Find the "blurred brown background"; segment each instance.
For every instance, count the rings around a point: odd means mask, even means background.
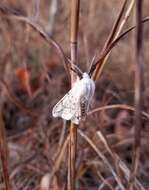
[[[22,190],[27,189],[39,189],[40,181],[46,173],[51,173],[56,156],[63,127],[62,119],[53,119],[51,113],[53,105],[69,90],[70,85],[60,57],[57,51],[52,45],[48,46],[42,38],[30,27],[18,21],[0,17],[0,78],[5,81],[1,88],[1,107],[3,120],[6,130],[10,161],[10,172],[13,188]],[[113,50],[103,71],[102,76],[96,83],[96,91],[92,107],[92,109],[110,104],[124,104],[133,105],[134,93],[134,32],[132,32],[123,38]],[[100,52],[110,32],[122,4],[123,0],[82,0],[81,4],[79,38],[79,66],[84,72],[88,69],[92,58],[96,52]],[[31,0],[1,0],[1,3],[27,16],[40,24],[61,46],[66,54],[70,57],[70,0]],[[130,167],[131,161],[131,154],[133,138],[133,112],[117,109],[107,111],[103,111],[92,115],[80,127],[91,137],[96,141],[101,149],[101,145],[96,136],[97,130],[101,129],[108,139],[115,150],[126,162]],[[89,146],[80,139],[78,147],[78,168],[84,167],[85,169],[78,174],[78,189],[96,189],[101,185],[101,180],[98,174],[98,169],[102,173],[106,180],[110,178],[112,186],[114,184],[112,177],[107,169],[92,151]],[[143,130],[143,139],[141,163],[141,170],[138,176],[142,183],[149,188],[149,166],[148,159],[149,157],[147,120],[145,120],[145,126]],[[149,87],[148,62],[149,56],[148,52],[149,48],[149,23],[144,23],[144,41],[145,71],[144,75],[145,85],[145,92],[144,96],[145,104],[144,110],[149,113]],[[64,156],[63,162],[56,175],[53,183],[54,189],[63,189],[66,182],[66,167],[67,165],[66,156]],[[149,15],[149,0],[144,0],[144,17]],[[134,25],[134,11],[130,17],[124,28]],[[67,134],[67,129],[64,133]]]

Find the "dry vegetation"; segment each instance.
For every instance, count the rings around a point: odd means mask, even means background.
[[[37,190],[35,189],[48,190],[46,185],[50,180],[51,184],[51,190],[65,190],[67,181],[67,160],[68,128],[67,123],[59,119],[52,118],[51,110],[55,104],[70,88],[70,82],[63,65],[62,57],[53,46],[46,43],[38,33],[28,25],[15,19],[8,18],[1,14],[0,20],[0,126],[6,134],[7,145],[2,144],[5,149],[8,144],[8,163],[5,156],[1,155],[1,159],[5,160],[8,167],[11,184],[13,190]],[[132,150],[134,138],[134,113],[133,109],[134,101],[134,33],[132,32],[119,42],[117,46],[113,49],[106,65],[99,80],[96,81],[96,91],[91,110],[96,111],[90,113],[85,122],[81,122],[78,132],[78,141],[76,166],[77,170],[76,179],[76,190],[96,190],[123,189],[119,186],[126,186],[132,161]],[[82,0],[81,4],[79,36],[79,67],[85,72],[88,68],[92,58],[95,52],[100,52],[107,38],[116,19],[123,1],[117,0]],[[4,5],[16,11],[16,13],[27,16],[40,24],[62,47],[66,55],[70,56],[70,0],[41,0],[43,1],[35,0],[30,1],[22,0],[1,0],[0,6]],[[145,67],[144,80],[145,84],[144,99],[144,125],[142,129],[141,155],[139,167],[135,184],[141,184],[133,189],[149,189],[149,131],[148,127],[149,111],[149,67],[148,63],[149,57],[149,22],[144,23],[144,47]],[[148,16],[149,4],[149,0],[144,0],[143,10],[144,16]],[[124,28],[134,25],[134,12],[132,12]],[[123,104],[123,108],[119,106],[108,108],[102,106]],[[0,188],[3,189],[4,185],[2,176],[1,175]],[[102,107],[106,109],[93,110]],[[107,138],[107,142],[104,141],[103,137]],[[1,134],[1,138],[6,135],[5,134]],[[39,1],[40,7],[36,6]],[[56,1],[58,4],[51,4]],[[46,188],[40,186],[44,184]],[[125,105],[133,106],[131,108]],[[2,174],[2,166],[0,170]]]

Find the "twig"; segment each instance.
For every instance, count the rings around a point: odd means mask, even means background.
[[[97,64],[100,63],[101,59],[102,59],[110,52],[113,47],[115,47],[118,42],[131,31],[137,27],[135,26],[133,26],[129,28],[117,37],[107,48],[103,54],[97,62],[96,61]],[[144,18],[141,22],[142,24],[148,21],[149,21],[149,17]]]
[[[113,40],[115,37],[115,35],[118,29],[119,24],[120,26],[119,30],[123,27],[123,23],[126,22],[127,17],[124,18],[126,19],[122,20],[124,21],[120,23],[121,20],[124,13],[124,11],[126,7],[128,0],[125,0],[123,4],[117,19],[115,22],[115,24],[114,24],[111,32],[105,44],[104,49],[106,49]],[[117,34],[118,36],[118,33]]]
[[[52,183],[53,178],[57,170],[58,170],[63,159],[66,151],[66,149],[68,146],[68,144],[70,140],[70,136],[68,135],[66,139],[63,144],[63,145],[60,150],[60,152],[58,149],[59,153],[57,154],[57,158],[54,160],[56,160],[50,175],[50,179],[49,188]]]
[[[100,172],[101,171],[97,171],[97,175],[100,177],[103,182],[103,184],[102,182],[98,188],[98,190],[100,190],[104,189],[105,186],[109,187],[111,190],[114,190],[114,188],[108,181],[108,179],[105,179]]]
[[[63,124],[60,136],[58,145],[58,149],[59,151],[62,147],[63,143],[65,139],[65,134],[67,125],[67,121],[65,120],[63,120]],[[59,152],[58,150],[57,152]]]
[[[112,49],[113,48],[117,45],[118,42],[130,32],[136,28],[136,26],[133,26],[129,28],[121,34],[114,40],[113,41],[105,50],[105,51],[101,53],[99,59],[93,64],[92,65],[91,70],[90,68],[89,74],[91,75],[94,70],[99,63],[100,66],[100,63],[101,65],[106,56]],[[149,17],[145,17],[141,22],[143,24],[148,21],[149,21]]]
[[[103,53],[110,44],[113,40],[116,32],[118,28],[119,24],[124,12],[126,5],[128,0],[124,0],[124,2],[122,6],[118,16],[109,35],[106,41],[102,50]],[[90,69],[91,69],[94,63],[95,60],[96,62],[97,54],[96,52],[95,55],[93,57],[93,61],[91,62]],[[96,68],[96,70],[98,70],[100,66],[99,64]]]
[[[124,104],[117,104],[113,105],[110,105],[104,106],[94,109],[89,112],[88,111],[88,115],[90,115],[99,111],[101,111],[111,109],[124,109],[130,111],[135,111],[135,108],[132,106],[131,106]],[[149,120],[149,114],[143,111],[142,110],[142,115],[148,118]]]
[[[69,77],[70,75],[69,68],[68,61],[69,63],[69,58],[67,57],[63,51],[62,47],[50,36],[49,35],[49,34],[45,32],[43,28],[38,24],[34,22],[34,21],[27,17],[22,15],[14,10],[7,7],[3,5],[0,5],[0,11],[4,17],[8,18],[12,20],[16,20],[26,23],[32,27],[36,32],[38,32],[41,37],[45,40],[48,45],[53,45],[56,49],[61,57],[62,61],[63,59],[64,67],[68,75]]]
[[[8,168],[8,149],[6,139],[5,128],[4,123],[2,117],[2,109],[0,104],[0,157],[2,165],[2,173],[4,180],[5,186],[5,190],[10,190],[10,182]]]
[[[58,8],[58,0],[54,0],[50,1],[49,15],[48,18],[48,24],[46,28],[47,31],[50,36],[52,35],[54,24],[56,16],[56,15]]]
[[[107,151],[111,156],[113,159],[118,165],[125,175],[125,176],[127,180],[128,181],[131,174],[131,173],[127,166],[126,165],[115,152],[108,141],[104,134],[100,131],[98,131],[97,134],[100,139],[103,143]],[[138,178],[135,178],[135,185],[138,190],[145,190],[141,183],[136,179]]]
[[[33,2],[33,15],[32,13],[33,16],[32,17],[34,21],[37,21],[39,19],[40,15],[40,2],[41,4],[40,0],[33,0],[32,4]]]
[[[129,17],[130,14],[135,2],[135,0],[131,0],[129,7],[128,7],[123,19],[120,24],[119,26],[119,28],[117,23],[116,22],[115,27],[113,30],[112,36],[111,33],[109,38],[111,42],[118,37],[124,25]],[[96,80],[100,76],[106,62],[109,57],[110,53],[110,50],[102,60],[101,62],[100,58],[92,65],[90,72],[90,76],[91,75],[93,74],[92,78]],[[119,20],[122,15],[122,13],[121,13],[120,13],[118,17],[117,21],[119,24]],[[122,6],[121,12],[123,12],[124,10],[124,8],[122,7],[125,6],[125,2],[124,5]],[[99,57],[101,57],[101,55],[102,55],[104,51],[102,51],[100,56]],[[115,35],[114,33],[115,31]],[[100,59],[100,63],[99,61]]]
[[[75,124],[71,122],[70,127],[70,137],[68,155],[68,170],[67,189],[70,190],[75,190],[75,184],[76,172],[75,170],[76,158],[77,138],[77,131],[78,125]],[[79,18],[79,12],[80,4],[80,0],[71,0],[71,33],[70,38],[71,56],[71,62],[74,64],[71,64],[71,66],[74,70],[74,65],[77,64],[77,52],[78,42],[77,44],[78,36]],[[72,86],[76,79],[76,72],[75,74],[72,70],[71,72],[71,84]]]
[[[134,123],[135,121],[134,146],[134,150],[132,162],[132,173],[130,177],[128,186],[128,190],[132,190],[134,185],[134,180],[137,174],[138,169],[139,165],[140,156],[141,136],[141,130],[143,125],[143,121],[141,115],[142,110],[143,106],[143,95],[144,89],[143,70],[144,61],[143,52],[143,27],[141,23],[142,17],[142,11],[143,1],[141,0],[136,0],[136,39],[135,58],[136,56],[135,65],[135,119]]]
[[[122,190],[125,190],[125,188],[122,183],[119,177],[116,173],[111,165],[108,161],[107,159],[100,151],[91,139],[86,136],[79,128],[78,131],[78,132],[81,136],[82,137],[84,138],[87,143],[88,141],[88,143],[93,149],[97,154],[99,157],[109,169],[114,177],[119,186]]]

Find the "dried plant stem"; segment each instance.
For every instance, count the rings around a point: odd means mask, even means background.
[[[97,65],[100,65],[98,66],[100,69],[102,73],[102,66],[104,66],[103,63],[106,57],[117,44],[120,40],[130,32],[134,30],[136,27],[137,26],[133,26],[127,29],[112,41],[101,53],[98,60],[95,63],[96,56],[95,54],[92,60],[89,72],[90,76],[92,76],[92,74],[95,70],[96,73],[95,67],[96,68]],[[149,17],[146,17],[141,21],[142,23],[143,24],[148,21],[149,21]]]
[[[70,137],[68,153],[68,168],[67,189],[70,190],[75,190],[75,182],[76,172],[75,170],[76,158],[77,138],[77,128],[79,127],[71,122],[70,127]],[[77,64],[77,48],[78,32],[79,18],[79,14],[80,0],[71,0],[71,31],[70,40],[71,56],[71,60],[72,64],[71,67],[74,68],[74,65]],[[71,72],[71,84],[72,86],[76,79],[76,75],[72,70]]]
[[[117,164],[121,170],[125,174],[125,178],[126,178],[128,182],[131,173],[126,164],[124,163],[113,149],[105,136],[101,131],[98,131],[97,134],[100,139],[103,143],[105,147],[105,148],[109,154],[110,154],[113,159]],[[142,185],[137,179],[136,177],[135,182],[135,186],[138,190],[142,189],[140,190],[145,190]]]
[[[70,128],[70,132],[69,130],[70,136],[68,150],[68,176],[67,181],[68,179],[67,188],[69,190],[75,190],[75,186],[76,170],[75,166],[76,162],[76,156],[77,140],[77,126],[75,124],[71,123]]]
[[[33,19],[34,20],[38,20],[40,17],[40,2],[41,4],[40,0],[33,0],[32,5],[33,3],[33,8],[31,9],[33,9],[32,13],[33,11],[33,17],[32,15]]]
[[[130,3],[129,7],[128,7],[123,19],[118,27],[118,25],[118,24],[114,26],[119,28],[115,29],[115,30],[113,28],[113,31],[115,31],[115,33],[114,35],[113,33],[111,38],[110,36],[110,42],[111,42],[118,37],[124,26],[124,25],[129,17],[130,14],[132,10],[135,3],[135,0],[132,0]],[[104,58],[101,63],[102,64],[98,64],[98,61],[94,64],[97,65],[97,69],[96,67],[94,74],[93,72],[93,79],[95,80],[100,77],[101,74],[104,67],[106,63],[108,58],[109,58],[110,52],[104,57]],[[123,8],[122,11],[124,10]],[[112,38],[113,36],[113,40]]]
[[[5,129],[4,124],[1,113],[2,113],[0,109],[0,157],[2,165],[2,174],[4,179],[5,189],[6,190],[10,190],[10,182],[9,178],[8,165],[8,152],[6,140]]]
[[[53,178],[55,174],[58,170],[59,169],[65,154],[66,150],[67,146],[68,148],[68,144],[70,140],[69,134],[61,147],[62,148],[58,150],[57,157],[54,159],[56,160],[52,170],[51,173],[49,185],[49,189],[50,188]]]
[[[77,64],[77,48],[78,44],[77,43],[78,37],[79,15],[79,10],[80,0],[71,0],[71,32],[70,41],[71,45],[70,43],[71,53],[71,62],[73,63],[71,67],[74,68],[74,65]],[[73,84],[75,82],[76,78],[76,74],[72,71],[71,72],[71,84]]]
[[[129,28],[122,33],[115,39],[112,41],[112,42],[103,53],[101,56],[102,57],[98,60],[99,61],[95,63],[98,63],[102,61],[100,60],[103,60],[106,55],[111,51],[113,47],[115,47],[118,42],[125,36],[127,35],[125,34],[127,34],[136,28],[136,26],[133,26]],[[148,21],[149,21],[149,17],[145,17],[141,22],[142,22],[142,24]]]
[[[134,113],[135,109],[133,106],[131,106],[124,104],[114,104],[116,105],[111,105],[103,106],[92,110],[87,114],[90,115],[97,112],[105,110],[114,109],[122,109],[130,111],[133,111]],[[143,111],[141,112],[142,116],[144,116],[149,119],[149,114]]]
[[[103,189],[106,185],[108,187],[112,190],[114,190],[113,186],[108,182],[108,179],[105,179],[100,172],[101,171],[97,171],[97,174],[103,182],[104,183],[101,183],[98,189],[99,190]]]
[[[126,7],[128,0],[125,0],[120,11],[116,21],[115,22],[111,31],[108,38],[107,37],[107,41],[106,41],[103,49],[106,49],[108,46],[113,40],[117,31],[119,25],[121,20],[124,13],[124,11]],[[121,22],[121,28],[123,26]]]
[[[144,60],[143,55],[143,27],[141,23],[142,17],[142,9],[143,1],[141,0],[136,0],[136,39],[135,58],[136,56],[135,65],[135,110],[135,133],[134,152],[132,162],[132,174],[131,174],[128,186],[128,190],[129,190],[133,189],[135,178],[136,177],[139,164],[140,156],[141,137],[141,129],[143,125],[142,117],[141,117],[143,105],[143,95],[144,89],[143,70],[143,64]]]
[[[64,63],[64,68],[65,68],[68,75],[69,77],[69,67],[67,63],[68,61],[69,63],[69,60],[63,51],[62,47],[45,31],[42,27],[33,20],[32,20],[29,18],[17,12],[14,11],[16,10],[10,9],[10,8],[0,4],[0,12],[1,12],[3,17],[13,20],[17,20],[28,24],[31,27],[45,40],[48,45],[53,45],[53,47],[55,47]]]
[[[102,50],[101,54],[103,54],[102,52],[106,51],[106,50],[108,46],[112,41],[118,28],[119,24],[124,12],[126,5],[128,0],[124,0],[124,2],[117,18],[113,26],[107,39]],[[96,59],[98,54],[96,52],[95,54],[90,65],[89,74],[92,75],[92,73],[91,68],[92,68],[95,61],[96,61],[97,64],[97,62]],[[102,65],[102,63],[101,63],[96,66],[98,67],[95,67],[95,70],[93,74],[93,78],[95,78],[95,76],[94,76],[97,70],[99,70],[99,69]]]
[[[49,12],[48,21],[47,30],[49,35],[51,36],[53,32],[55,22],[56,16],[56,14],[58,10],[58,0],[52,0],[51,2],[50,0],[50,5]]]
[[[107,159],[101,152],[90,138],[85,135],[79,128],[78,131],[78,132],[82,138],[86,139],[85,140],[92,148],[97,154],[99,157],[109,169],[114,177],[117,183],[122,190],[125,190],[125,188],[122,183],[120,178],[119,177],[116,173],[112,166]]]

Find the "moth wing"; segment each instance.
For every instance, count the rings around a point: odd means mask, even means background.
[[[52,111],[53,118],[54,117],[60,117],[66,120],[70,120],[74,117],[75,117],[77,106],[76,106],[78,101],[77,100],[74,95],[73,90],[70,90],[59,102],[55,105]]]
[[[80,102],[78,102],[76,106],[76,110],[74,115],[72,119],[71,118],[72,123],[77,124],[78,126],[80,119],[81,121],[81,115]]]
[[[84,95],[81,100],[81,114],[83,113],[83,109],[85,114],[83,115],[87,114],[88,110],[89,112],[89,108],[91,104],[91,103],[95,90],[95,84],[93,80],[91,79],[87,79],[84,84],[84,90],[85,88],[84,93]]]
[[[90,102],[90,98],[91,100],[93,96],[95,91],[95,84],[93,80],[92,79],[88,79],[88,82],[87,80],[85,84],[86,88],[86,92],[85,96]]]

